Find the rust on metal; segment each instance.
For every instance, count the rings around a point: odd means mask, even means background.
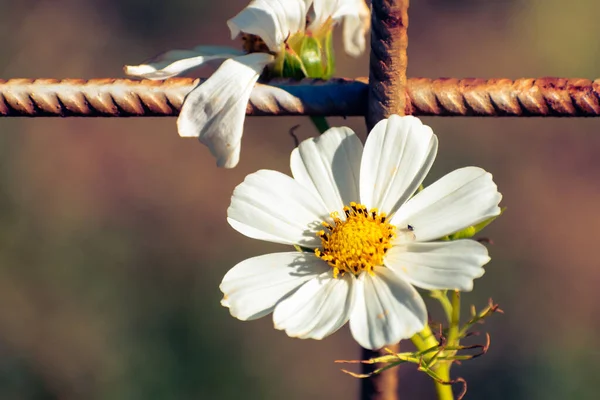
[[[371,43],[369,76],[369,100],[367,116],[367,125],[369,130],[380,120],[394,114],[403,115],[407,114],[407,102],[406,95],[407,77],[406,73],[408,62],[407,52],[408,42],[408,14],[409,0],[373,0],[372,4]]]
[[[173,116],[178,114],[186,95],[205,79],[172,78],[163,81],[116,79],[93,79],[89,80],[69,79],[60,80],[52,79],[24,79],[0,80],[0,116],[19,116],[36,117],[40,116],[123,117],[146,116]],[[360,115],[366,107],[366,82],[359,80],[335,79],[327,81],[306,79],[301,82],[286,80],[274,80],[268,85],[256,84],[246,111],[248,115],[335,115],[339,116]]]
[[[371,130],[378,122],[394,114],[405,115],[407,111],[407,80],[408,14],[409,0],[372,0],[371,28],[371,43],[368,94],[368,106],[366,114],[367,131]],[[370,364],[362,364],[362,373],[370,376],[361,382],[361,400],[395,400],[399,399],[398,384],[398,371],[390,369],[373,374],[377,366]],[[367,360],[391,353],[400,353],[400,344],[396,343],[389,346],[385,349],[371,350],[363,348],[361,358]]]
[[[462,79],[449,78],[432,80],[423,78],[410,79],[407,91],[411,105],[410,113],[417,115],[480,116],[600,116],[600,80],[556,78],[545,78],[526,78],[514,80],[506,79],[491,79],[487,80],[474,78]]]
[[[420,116],[528,116],[589,117],[600,116],[600,80],[557,78],[489,79],[468,78],[464,79],[448,78],[433,79],[425,78],[409,78],[406,87],[407,113]],[[68,79],[24,79],[0,80],[0,117],[43,117],[104,117],[171,116],[177,115],[185,97],[202,79],[172,78],[164,81],[136,81],[124,79],[94,79],[90,80]],[[366,78],[348,79],[339,78],[327,81],[309,80],[298,81],[278,80],[265,84],[257,84],[248,103],[247,115],[264,116],[277,115],[350,116],[365,116],[367,111],[368,87]]]

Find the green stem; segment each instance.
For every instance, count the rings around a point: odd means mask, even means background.
[[[325,117],[315,116],[311,116],[310,118],[313,123],[317,129],[321,134],[328,130],[330,127]]]
[[[456,355],[456,350],[452,350],[444,349],[440,355],[438,352],[430,352],[422,356],[426,364],[434,357],[438,357],[437,362],[431,366],[431,375],[434,379],[438,400],[452,400],[454,399],[450,375],[450,370],[452,365],[452,361],[447,361],[443,358]],[[453,289],[451,297],[449,300],[445,291],[436,291],[432,292],[432,297],[437,298],[443,307],[449,322],[449,327],[447,339],[446,348],[457,348],[460,341],[460,292]],[[419,351],[424,351],[438,346],[439,345],[429,326],[426,326],[424,330],[412,338],[413,343]]]
[[[450,381],[450,370],[451,362],[445,361],[437,364],[435,370],[437,374],[440,381],[435,380],[435,386],[438,397],[439,400],[454,400],[454,397],[452,389],[452,385],[448,384]]]
[[[438,347],[439,344],[433,333],[427,324],[424,329],[420,332],[411,338],[412,342],[417,347],[418,351],[422,352],[431,348]],[[429,361],[433,355],[433,354],[425,357],[425,361]]]
[[[451,322],[452,316],[452,305],[450,301],[447,296],[447,290],[433,290],[429,293],[431,297],[437,299],[440,303],[443,309],[449,324]]]
[[[454,347],[458,347],[460,339],[459,333],[460,321],[460,292],[453,289],[451,297],[451,311],[449,321],[449,327],[447,341],[447,346],[451,348]],[[435,381],[436,391],[437,391],[439,400],[452,400],[454,399],[451,385],[442,383],[440,382],[450,382],[450,370],[452,365],[452,361],[443,361],[436,365],[437,369],[436,372],[440,380],[441,381]],[[456,351],[447,350],[447,355],[452,356],[456,354]]]
[[[434,380],[435,385],[438,396],[438,400],[454,400],[454,397],[451,385],[442,383],[443,382],[450,382],[450,370],[451,362],[445,361],[439,361],[431,367],[438,379]],[[433,333],[427,324],[423,331],[411,338],[412,342],[419,351],[424,351],[438,346],[439,344]],[[436,352],[430,352],[423,356],[424,362],[429,362],[436,354]]]
[[[452,309],[448,334],[448,346],[457,346],[459,341],[460,315],[460,291],[456,290],[453,290],[451,299]]]

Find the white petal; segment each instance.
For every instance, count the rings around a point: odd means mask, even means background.
[[[360,171],[360,164],[363,148],[361,141],[350,128],[344,127],[340,128],[332,128],[318,137],[305,140],[291,154],[291,168],[293,176],[296,180],[322,198],[328,210],[342,212],[343,204],[348,204],[352,201],[356,202],[360,201],[358,183]]]
[[[328,26],[327,23],[330,20],[335,23],[344,20],[344,28],[343,32],[345,49],[347,53],[355,57],[359,56],[364,51],[365,45],[365,35],[369,29],[370,25],[370,13],[369,8],[364,0],[315,0],[313,3],[313,11],[311,17],[311,23],[307,29],[313,33],[320,34],[319,30]]]
[[[347,1],[343,0],[314,0],[310,15],[310,24],[307,28],[307,30],[314,34],[318,34],[320,29],[324,28],[329,20],[333,20],[333,16],[342,8],[346,5]]]
[[[254,53],[248,55],[226,60],[221,66],[210,78],[190,92],[186,98],[177,121],[179,134],[183,137],[198,137],[201,142],[209,147],[210,151],[217,159],[217,166],[233,169],[238,163],[246,109],[252,89],[264,67],[274,59],[271,55],[260,53]]]
[[[278,52],[286,39],[295,33],[304,30],[307,10],[307,2],[303,0],[252,0],[249,5],[234,17],[227,22],[231,32],[232,39],[234,39],[242,32],[260,36],[271,51]]]
[[[376,267],[372,276],[368,273],[362,273],[357,280],[357,286],[355,290],[355,301],[350,320],[350,327],[353,337],[362,347],[373,350],[397,343],[401,340],[409,338],[424,328],[427,318],[427,311],[424,301],[413,287],[389,269],[384,267]]]
[[[492,179],[492,175],[481,168],[475,167],[465,167],[451,172],[417,194],[406,203],[392,219],[391,223],[397,226],[411,225],[417,241],[428,241],[438,239],[485,220],[500,213],[499,203],[502,197]]]
[[[357,57],[363,53],[365,49],[365,36],[369,30],[370,26],[370,11],[364,0],[356,0],[356,7],[354,13],[346,15],[344,18],[343,35],[344,46],[346,53],[354,57]]]
[[[319,340],[335,332],[348,321],[353,299],[353,284],[354,278],[348,274],[338,279],[333,278],[330,270],[306,283],[292,295],[279,303],[276,307],[273,316],[274,324],[276,329],[283,330],[291,337],[310,338]]]
[[[485,272],[482,266],[489,262],[487,247],[473,240],[465,239],[447,242],[413,243],[391,248],[386,255],[385,264],[413,285],[427,290],[442,289],[448,289],[466,291],[471,291],[473,287],[473,280],[482,276]]]
[[[221,282],[220,289],[224,294],[222,305],[229,308],[232,316],[242,320],[257,319],[271,312],[277,303],[307,281],[330,269],[326,263],[309,253],[290,252],[269,254],[248,259],[241,262],[228,271]]]
[[[312,248],[319,246],[321,242],[315,233],[322,229],[321,222],[328,218],[329,213],[320,199],[292,178],[279,172],[267,170],[261,170],[247,176],[243,183],[237,186],[233,194],[231,204],[227,211],[229,224],[239,232],[249,237],[272,242],[292,245],[297,244]]]
[[[174,50],[168,51],[143,64],[135,66],[128,65],[123,68],[127,75],[134,76],[146,79],[157,80],[166,79],[180,74],[186,71],[212,61],[219,61],[225,59],[239,56],[245,54],[240,50],[228,47],[210,46],[199,46],[191,50]]]
[[[393,114],[389,119],[380,121],[372,130],[367,139],[363,155],[360,174],[360,188],[361,202],[369,208],[376,208],[383,212],[390,214],[394,212],[412,196],[427,174],[436,156],[438,141],[430,127],[422,124],[420,120],[411,116],[401,117]]]

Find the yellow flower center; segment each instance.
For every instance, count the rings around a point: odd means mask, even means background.
[[[337,278],[339,274],[343,275],[347,272],[357,276],[365,270],[372,274],[374,267],[383,265],[383,260],[386,253],[392,246],[392,241],[396,234],[396,227],[387,222],[386,213],[379,213],[376,208],[368,211],[364,205],[351,202],[349,207],[344,206],[345,220],[340,219],[337,212],[331,214],[334,221],[333,225],[326,222],[322,222],[326,230],[322,230],[317,233],[322,242],[322,249],[315,249],[316,256],[327,262],[333,269],[333,275]]]

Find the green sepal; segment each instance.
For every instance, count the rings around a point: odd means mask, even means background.
[[[440,239],[442,240],[454,240],[471,238],[500,216],[501,216],[506,209],[506,207],[502,208],[500,213],[496,216],[491,217],[475,225],[471,226],[447,236]]]
[[[311,36],[307,36],[303,38],[300,48],[300,58],[306,72],[306,76],[312,78],[323,78],[324,74],[322,61],[321,46],[318,40]]]
[[[306,71],[301,60],[296,53],[286,51],[283,61],[281,76],[286,78],[301,79],[308,76]]]
[[[327,80],[331,78],[335,72],[335,57],[333,43],[333,35],[331,30],[325,37],[324,41],[325,57],[325,70],[322,78]]]
[[[270,71],[274,77],[281,77],[283,76],[283,72],[285,61],[285,56],[278,56],[275,60],[275,62],[271,65],[271,69]]]

